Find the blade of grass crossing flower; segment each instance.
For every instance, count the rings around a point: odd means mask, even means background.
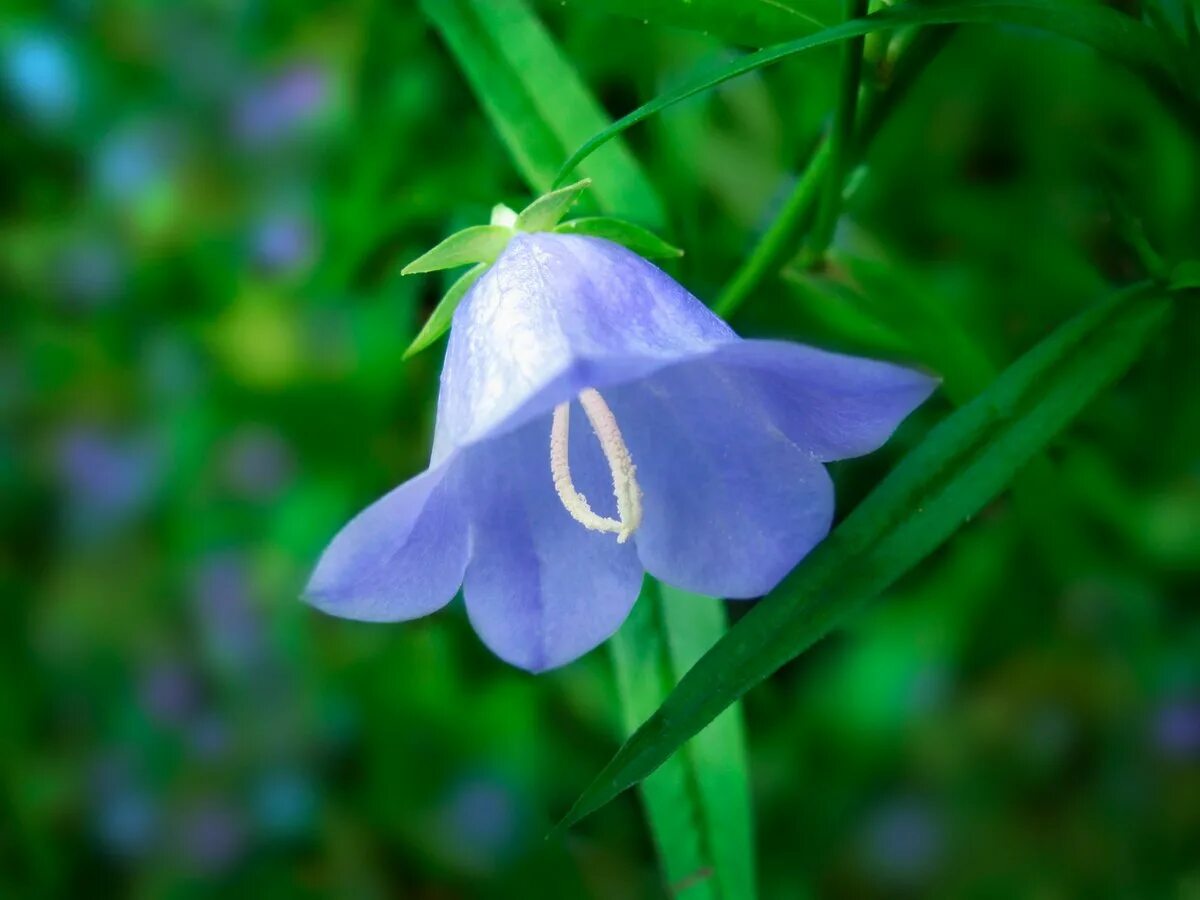
[[[642,785],[641,796],[661,861],[663,878],[671,895],[697,900],[754,896],[753,845],[740,709],[734,705],[710,724]],[[654,712],[685,671],[725,633],[724,609],[711,599],[684,595],[647,578],[641,597],[624,626],[610,642],[624,729],[630,734]]]
[[[525,3],[513,0],[423,0],[422,9],[445,39],[532,191],[544,192],[566,149],[607,125],[608,120]],[[699,900],[709,897],[731,900],[754,897],[751,813],[740,714],[737,710],[697,738],[692,756],[674,761],[643,783],[642,795],[665,871],[676,896]],[[723,612],[714,602],[681,602],[650,588],[612,644],[619,695],[627,727],[631,731],[657,709],[683,671],[725,632]],[[598,154],[583,170],[595,181],[591,193],[605,212],[629,217],[658,229],[667,219],[652,186],[631,154],[618,144],[612,153]]]
[[[818,641],[849,614],[895,582],[992,500],[1025,464],[1055,436],[1104,388],[1125,371],[1166,320],[1170,301],[1141,286],[1108,299],[1064,325],[1014,363],[979,396],[946,419],[886,477],[873,493],[766,598],[737,623],[688,673],[657,712],[627,742],[576,803],[560,827],[573,824],[652,772],[687,740],[745,692]]]
[[[982,24],[1022,25],[1080,41],[1162,82],[1177,83],[1178,77],[1172,66],[1173,55],[1156,32],[1132,18],[1105,6],[1058,0],[911,0],[905,3],[883,9],[867,17],[848,21],[803,38],[765,48],[734,60],[662,94],[592,136],[567,159],[556,180],[562,182],[582,161],[629,127],[688,98],[741,75],[807,51],[881,31],[887,31],[911,25]]]

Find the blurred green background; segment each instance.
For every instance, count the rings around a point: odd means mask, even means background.
[[[5,2],[0,34],[0,815],[0,897],[669,897],[633,793],[553,842],[543,836],[615,749],[621,730],[605,651],[535,678],[493,659],[472,633],[459,605],[424,621],[384,627],[328,619],[297,600],[318,551],[353,511],[425,466],[442,345],[405,364],[401,353],[449,281],[399,277],[399,267],[451,231],[530,198],[511,156],[432,20],[405,2]],[[1039,461],[1039,480],[1021,482],[856,622],[751,693],[745,703],[763,897],[1200,898],[1200,304],[1179,303],[1169,333]],[[1200,254],[1200,154],[1196,131],[1134,75],[1076,43],[1021,28],[958,28],[880,132],[850,186],[830,265],[767,278],[732,319],[738,330],[923,364],[942,373],[947,385],[878,455],[834,466],[843,515],[929,427],[1067,317],[1158,264]],[[628,133],[667,215],[664,236],[687,251],[671,273],[711,303],[783,203],[835,103],[838,51],[803,55],[685,102]],[[637,3],[554,3],[533,7],[575,71],[613,117],[741,49],[791,36],[748,26],[714,34],[640,16]],[[1118,5],[1182,35],[1186,4]],[[868,74],[887,70],[892,38],[868,38]],[[811,7],[836,22],[837,4]]]

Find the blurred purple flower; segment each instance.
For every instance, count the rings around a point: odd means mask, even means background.
[[[145,508],[156,486],[159,472],[159,455],[151,441],[136,437],[114,437],[92,426],[83,425],[73,427],[60,436],[56,450],[56,464],[67,502],[71,526],[89,535],[128,522]]]
[[[165,661],[154,664],[144,675],[140,685],[140,698],[143,706],[149,714],[163,723],[176,725],[184,722],[196,708],[199,695],[198,685],[191,671],[181,662]]]
[[[356,517],[327,547],[307,588],[309,602],[332,614],[370,621],[404,620],[426,615],[446,605],[462,585],[471,625],[499,657],[536,672],[570,662],[609,637],[622,624],[638,594],[645,570],[668,584],[711,596],[750,598],[769,592],[829,531],[835,499],[824,462],[868,453],[884,443],[900,421],[932,391],[935,381],[908,369],[783,342],[743,340],[668,275],[623,247],[594,237],[519,233],[458,306],[442,375],[431,466]],[[590,504],[615,494],[615,517],[595,514]],[[568,431],[589,425],[598,438],[568,440]]]
[[[890,801],[875,810],[867,819],[861,837],[861,856],[864,867],[877,881],[895,886],[913,886],[929,878],[940,864],[944,854],[945,834],[940,818],[927,802],[915,797],[902,797]]]
[[[260,620],[254,609],[248,572],[242,559],[232,554],[217,554],[203,563],[196,577],[195,596],[197,611],[206,643],[212,652],[222,661],[239,667],[254,663],[260,658],[262,647],[262,629]]]
[[[151,121],[134,123],[114,132],[101,144],[95,161],[94,178],[102,195],[121,203],[137,203],[166,184],[173,178],[182,154],[182,144],[178,135],[167,124]]]
[[[311,779],[301,771],[288,769],[266,773],[254,788],[253,803],[257,822],[265,833],[273,837],[290,838],[302,834],[311,827],[316,813],[317,801],[315,789]]]
[[[254,500],[267,500],[276,495],[291,479],[294,468],[294,460],[290,447],[277,432],[263,426],[248,426],[235,433],[224,447],[222,465],[224,476],[230,487],[240,495]]]
[[[74,304],[86,308],[97,306],[115,297],[120,291],[123,273],[123,267],[117,248],[111,243],[96,239],[82,239],[66,245],[55,261],[53,276],[64,298]]]
[[[207,798],[183,813],[179,825],[181,849],[185,859],[198,869],[206,873],[218,873],[227,869],[242,854],[246,840],[246,833],[243,821],[237,810],[220,798]]]
[[[478,872],[493,870],[516,845],[520,824],[520,815],[517,800],[510,786],[497,779],[476,777],[461,782],[454,787],[438,815],[436,829],[443,851],[453,858],[456,864]]]
[[[48,126],[63,125],[75,115],[79,100],[79,81],[75,63],[67,47],[57,35],[36,31],[13,38],[4,49],[3,57],[4,81],[8,91],[25,114],[36,123]]]
[[[297,130],[315,118],[327,100],[329,93],[329,78],[325,69],[314,63],[298,63],[252,86],[246,90],[236,104],[233,115],[233,132],[243,144],[252,147],[260,147],[276,143],[289,137]]]
[[[97,840],[108,852],[123,858],[141,858],[151,851],[156,842],[160,824],[161,812],[155,799],[133,776],[131,761],[122,754],[111,754],[101,758],[91,776],[91,783],[93,827]]]
[[[1154,723],[1154,737],[1156,745],[1165,756],[1183,761],[1194,760],[1200,757],[1200,702],[1179,699],[1165,704],[1158,710]]]
[[[286,274],[302,268],[311,260],[315,241],[312,223],[306,216],[288,212],[277,212],[268,216],[259,223],[253,234],[253,251],[255,262],[266,272],[272,274]]]

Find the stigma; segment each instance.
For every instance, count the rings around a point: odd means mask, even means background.
[[[569,466],[569,441],[570,401],[559,404],[554,408],[550,438],[550,467],[555,489],[565,509],[578,522],[589,530],[616,534],[618,543],[625,543],[642,523],[642,494],[636,478],[636,469],[613,412],[595,388],[587,388],[579,393],[578,399],[592,427],[609,467],[616,501],[616,518],[600,516],[592,510],[586,497],[575,488]]]

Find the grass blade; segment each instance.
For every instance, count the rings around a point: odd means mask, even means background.
[[[1032,27],[1079,41],[1132,66],[1173,82],[1175,76],[1168,63],[1173,56],[1158,34],[1139,21],[1106,7],[1060,0],[911,0],[901,5],[885,8],[865,18],[855,19],[796,40],[768,47],[737,59],[670,90],[593,135],[568,158],[555,180],[562,182],[586,158],[629,127],[681,101],[731,79],[808,50],[856,38],[875,32],[915,25],[978,24],[1002,24]]]

